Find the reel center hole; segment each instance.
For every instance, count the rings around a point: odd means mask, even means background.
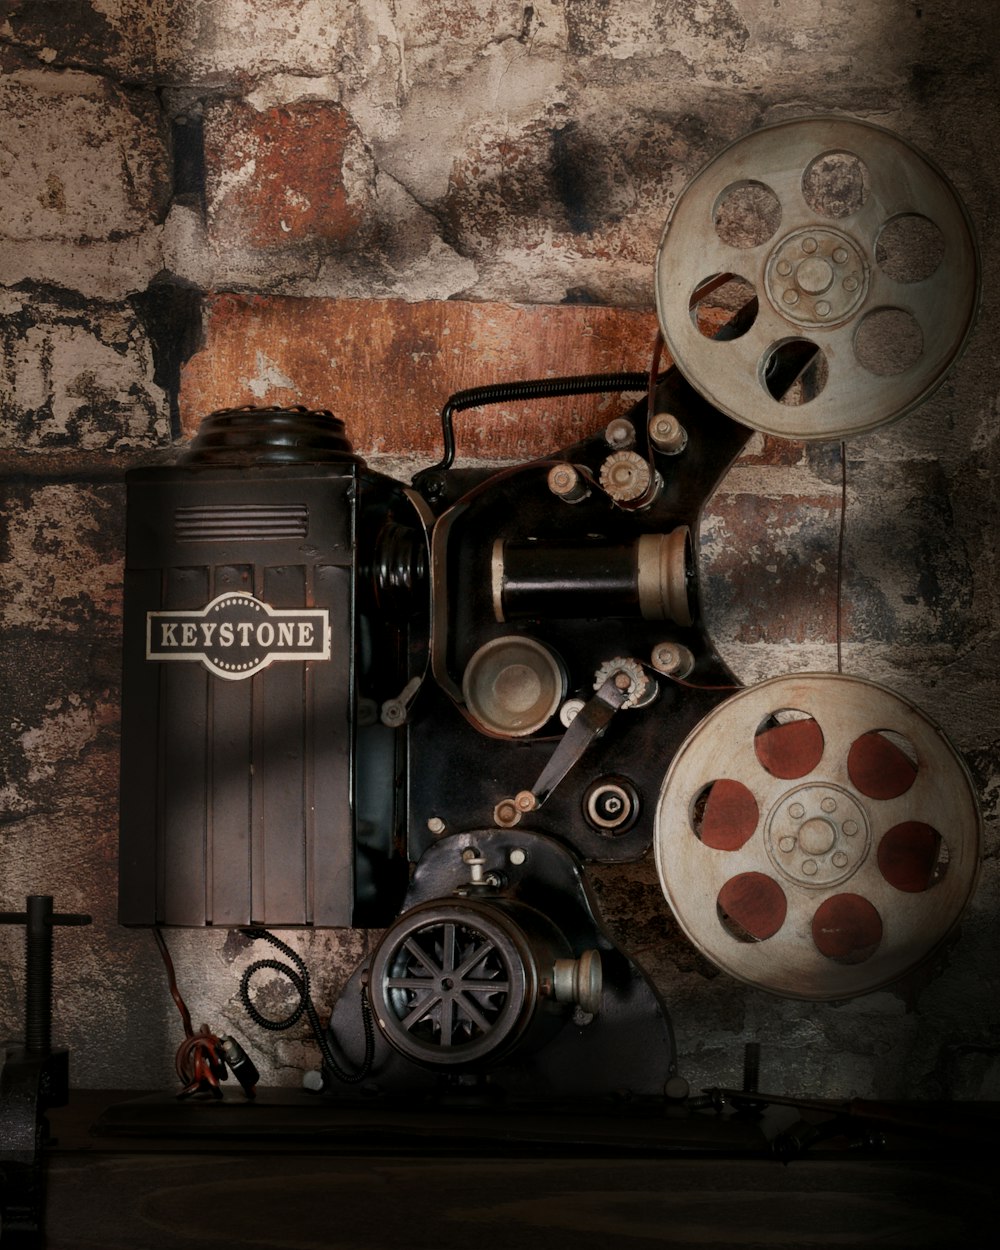
[[[820,953],[834,962],[851,965],[865,962],[874,955],[882,940],[883,924],[881,915],[870,901],[857,894],[845,893],[827,898],[814,913],[811,927],[814,944]]]
[[[895,731],[880,729],[863,734],[854,741],[848,753],[848,775],[855,788],[868,798],[880,800],[894,799],[905,793],[912,785],[917,775],[918,763],[916,751],[909,739]]]
[[[728,934],[738,942],[749,943],[765,941],[779,931],[785,921],[788,907],[787,898],[782,887],[772,878],[759,872],[746,872],[733,877],[723,885],[717,897],[716,909],[719,922]]]
[[[871,177],[867,166],[861,158],[849,151],[831,151],[817,156],[807,167],[802,178],[802,192],[807,205],[818,215],[831,218],[843,218],[858,212],[868,199],[871,187]]]
[[[763,719],[756,730],[754,744],[756,756],[763,768],[774,777],[787,780],[800,778],[813,771],[819,765],[824,749],[824,738],[818,722],[807,713],[794,709],[778,709]]]
[[[689,308],[692,323],[704,338],[717,341],[731,341],[744,335],[752,328],[759,310],[758,296],[751,282],[739,275],[728,272],[711,276],[701,281],[691,294]]]
[[[893,377],[903,373],[917,363],[923,354],[924,342],[922,329],[913,314],[904,309],[888,307],[874,310],[866,315],[859,324],[854,337],[854,352],[859,364],[870,373],[879,377]]]
[[[782,216],[780,201],[772,189],[763,183],[756,181],[746,181],[732,184],[723,191],[716,202],[714,218],[715,231],[720,241],[729,246],[745,249],[759,246],[767,242],[777,232]]]
[[[944,256],[945,248],[944,235],[935,222],[920,214],[903,214],[888,221],[879,233],[875,248],[875,260],[884,274],[896,282],[908,284],[925,280],[936,272]]]
[[[796,407],[808,403],[823,391],[829,376],[829,366],[824,352],[817,345],[806,339],[794,338],[775,344],[766,355],[763,362],[762,383],[773,399],[785,406]]]
[[[950,855],[947,845],[937,830],[922,821],[905,821],[888,830],[879,844],[877,855],[879,870],[886,881],[895,888],[906,893],[921,893],[937,885],[944,877],[948,870]]]
[[[696,836],[705,845],[714,850],[733,851],[740,849],[753,835],[758,825],[760,814],[756,798],[746,785],[731,779],[720,779],[712,782],[701,790],[694,802],[691,817],[691,824]]]

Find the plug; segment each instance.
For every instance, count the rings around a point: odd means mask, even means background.
[[[220,1045],[226,1062],[241,1086],[247,1098],[252,1099],[255,1095],[255,1088],[259,1080],[259,1072],[243,1048],[232,1036],[227,1035],[220,1038]]]

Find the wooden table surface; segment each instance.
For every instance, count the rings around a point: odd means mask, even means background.
[[[85,1090],[50,1116],[55,1139],[49,1156],[46,1250],[194,1250],[245,1246],[261,1250],[432,1250],[542,1247],[549,1250],[611,1245],[732,1249],[746,1247],[974,1247],[991,1244],[997,1169],[996,1149],[894,1147],[880,1155],[856,1156],[840,1143],[786,1164],[767,1156],[766,1134],[759,1123],[713,1116],[677,1117],[674,1126],[624,1124],[607,1129],[584,1116],[561,1119],[538,1114],[487,1123],[473,1116],[383,1115],[366,1124],[365,1107],[334,1114],[314,1104],[316,1118],[297,1129],[297,1107],[231,1108],[219,1131],[195,1132],[171,1125],[170,1099],[150,1100],[135,1113],[107,1112],[127,1096]],[[102,1117],[116,1129],[113,1135],[92,1131]]]

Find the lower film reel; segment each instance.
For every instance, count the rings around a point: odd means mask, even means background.
[[[807,674],[772,679],[737,693],[702,720],[676,753],[662,785],[653,833],[656,861],[663,892],[688,938],[712,963],[746,983],[784,996],[817,1000],[847,998],[891,984],[924,960],[954,927],[974,888],[980,859],[981,815],[972,782],[963,761],[939,728],[914,705],[875,683],[841,675]]]

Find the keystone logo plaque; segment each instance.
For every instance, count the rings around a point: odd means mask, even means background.
[[[329,660],[330,656],[330,616],[326,609],[277,609],[245,592],[224,592],[200,610],[151,611],[147,613],[146,659],[152,661],[197,661],[215,675],[230,680],[246,679],[277,661]]]

